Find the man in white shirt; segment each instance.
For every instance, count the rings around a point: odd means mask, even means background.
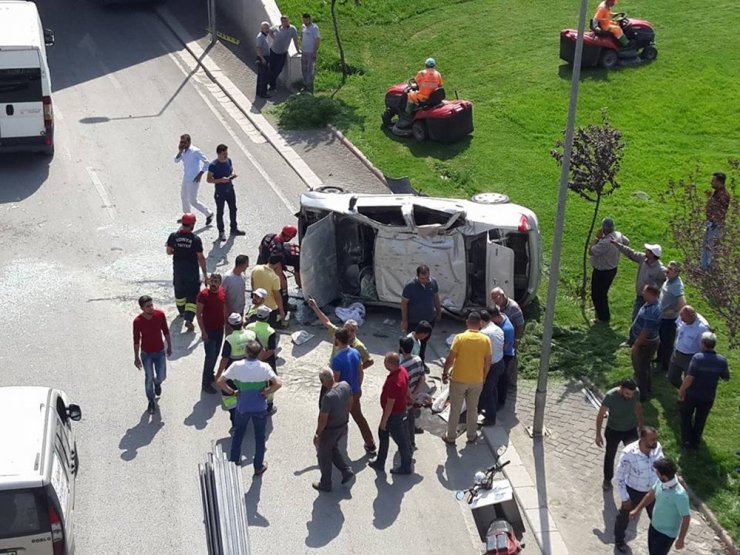
[[[490,313],[485,310],[481,310],[481,332],[491,340],[492,351],[491,368],[487,376],[478,404],[478,413],[486,415],[482,425],[495,425],[498,400],[498,396],[497,385],[501,376],[506,370],[503,351],[505,340],[503,329],[492,322]]]
[[[189,213],[193,212],[191,206],[206,215],[206,226],[211,225],[213,218],[213,212],[210,208],[198,200],[198,190],[203,173],[207,170],[210,162],[200,149],[192,145],[190,134],[183,134],[180,138],[178,149],[178,153],[174,159],[175,163],[182,162],[184,171],[181,189],[181,196],[183,213]]]
[[[680,310],[677,322],[676,338],[673,352],[667,374],[667,378],[674,387],[679,388],[682,382],[683,376],[688,372],[689,364],[694,354],[700,352],[700,340],[703,333],[710,330],[707,320],[690,305],[686,305]]]
[[[648,426],[642,426],[640,430],[639,440],[624,447],[616,472],[618,489],[622,503],[617,516],[614,529],[615,545],[619,552],[629,552],[625,540],[625,532],[629,522],[629,514],[652,488],[657,480],[653,467],[654,462],[663,457],[662,448],[658,440],[658,433],[656,429]],[[648,515],[652,516],[652,502],[647,508]]]
[[[313,22],[310,13],[303,13],[302,18],[303,22],[301,36],[301,66],[303,79],[305,86],[307,92],[313,93],[314,87],[315,66],[321,38],[318,26]]]

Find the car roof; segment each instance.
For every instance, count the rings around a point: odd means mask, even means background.
[[[40,485],[44,462],[40,460],[45,436],[45,426],[52,390],[46,387],[20,386],[0,387],[0,428],[0,489],[5,489],[9,486],[27,487],[33,485]],[[14,425],[7,425],[10,421]]]
[[[0,48],[18,48],[41,47],[41,34],[39,30],[39,19],[37,7],[34,2],[23,0],[0,0]]]

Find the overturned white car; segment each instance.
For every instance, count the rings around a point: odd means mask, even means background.
[[[418,265],[427,264],[438,283],[443,307],[455,315],[491,305],[489,290],[498,286],[521,304],[531,301],[536,293],[541,276],[541,252],[538,220],[531,210],[509,202],[508,197],[493,192],[475,195],[471,201],[420,196],[409,194],[361,194],[310,191],[302,195],[299,215],[300,264],[304,295],[314,297],[319,305],[325,305],[339,298],[371,304],[398,306],[405,283],[414,276]]]

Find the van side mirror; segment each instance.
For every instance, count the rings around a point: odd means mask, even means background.
[[[70,419],[75,421],[79,421],[82,415],[80,406],[76,404],[70,404],[67,409],[67,412]]]
[[[53,46],[55,41],[55,37],[53,31],[50,29],[44,29],[43,33],[45,44],[45,46]]]

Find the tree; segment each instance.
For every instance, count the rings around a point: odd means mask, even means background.
[[[682,252],[683,272],[699,290],[727,326],[729,346],[733,348],[740,346],[740,249],[737,244],[740,239],[740,201],[737,197],[736,177],[740,167],[740,160],[735,159],[728,162],[731,174],[727,187],[731,198],[721,235],[714,244],[712,262],[708,268],[702,268],[700,263],[704,242],[706,201],[712,190],[702,190],[697,182],[701,172],[699,166],[684,179],[669,179],[666,193],[660,199],[672,209],[669,222],[673,244]]]
[[[616,178],[621,166],[624,146],[621,140],[622,134],[608,123],[607,108],[602,108],[601,113],[602,121],[601,125],[592,124],[586,127],[580,127],[575,132],[571,156],[568,187],[583,199],[594,204],[592,219],[585,239],[582,263],[582,280],[579,292],[582,310],[585,318],[585,304],[587,284],[587,264],[589,252],[589,244],[597,219],[602,198],[615,192],[620,186]],[[551,156],[562,166],[563,154],[560,149],[564,147],[564,139],[559,139],[556,143],[556,149],[551,150]]]
[[[347,67],[343,45],[341,40],[336,11],[337,0],[331,0],[331,4],[330,6],[333,26],[335,37],[337,43],[340,60],[341,80],[342,87],[346,82],[346,78],[349,72]],[[355,3],[359,6],[359,1]],[[339,3],[343,4],[346,2],[341,2]]]

